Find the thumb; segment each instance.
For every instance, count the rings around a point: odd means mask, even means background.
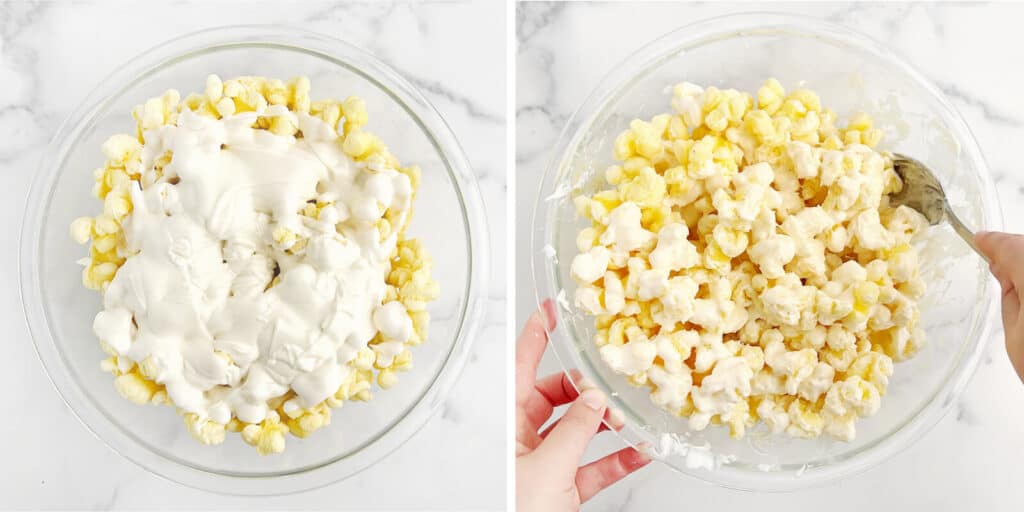
[[[998,232],[982,232],[975,235],[975,242],[981,252],[988,258],[991,263],[990,267],[1001,285],[1004,294],[1011,290],[1014,284],[1021,285],[1024,281],[1024,240],[1024,235],[1020,235]]]
[[[974,239],[975,243],[978,248],[990,261],[995,262],[998,255],[1000,246],[1003,244],[1008,236],[1008,234],[1000,232],[995,232],[983,231],[975,234]]]
[[[606,409],[607,397],[599,390],[591,388],[583,391],[572,404],[535,452],[541,455],[542,460],[548,461],[556,467],[571,469],[565,474],[572,481],[588,444],[596,433]]]
[[[1024,285],[1024,262],[1021,258],[1024,254],[1024,236],[995,232],[982,232],[975,236],[976,245],[988,258],[990,262],[990,271],[999,283],[1001,290],[1003,321],[1008,335],[1020,306],[1019,294],[1017,292],[1018,284]]]
[[[1002,295],[1002,316],[1006,350],[1012,364],[1019,377],[1024,381],[1024,340],[1021,328],[1024,324],[1021,319],[1022,299],[1024,295],[1024,236],[1001,233],[978,233],[975,238],[979,248],[991,260],[990,270],[1000,284]]]
[[[1022,329],[1024,322],[1022,315],[1020,298],[1015,293],[1003,297],[1003,311],[1005,347],[1012,365],[1022,382],[1024,382],[1024,333]]]

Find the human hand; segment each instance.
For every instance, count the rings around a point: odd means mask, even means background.
[[[650,462],[649,458],[632,448],[625,448],[584,466],[579,466],[587,445],[596,433],[607,428],[601,421],[606,415],[609,424],[618,429],[623,428],[622,412],[607,409],[607,396],[592,387],[574,371],[573,379],[580,384],[583,393],[578,393],[567,374],[559,373],[537,380],[537,367],[547,345],[547,331],[554,327],[553,303],[549,300],[542,305],[542,311],[534,312],[527,321],[517,343],[516,350],[516,494],[517,510],[523,512],[561,512],[578,510],[581,504],[600,491]],[[571,402],[569,409],[557,422],[543,432],[538,431],[552,415],[554,408]]]
[[[1001,285],[1002,299],[1002,316],[1005,334],[1005,342],[1006,350],[1013,366],[1019,377],[1024,383],[1024,310],[1020,307],[1024,299],[1024,235],[1019,235],[995,232],[977,233],[975,237],[976,246],[989,258],[991,271]]]

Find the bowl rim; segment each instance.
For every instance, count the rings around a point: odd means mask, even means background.
[[[49,142],[27,195],[18,256],[19,291],[25,318],[36,353],[48,379],[79,422],[107,447],[154,475],[190,487],[230,495],[263,496],[288,494],[322,487],[356,474],[391,454],[420,430],[441,406],[465,365],[483,314],[488,277],[489,245],[486,212],[473,170],[452,129],[419,89],[395,70],[365,50],[349,42],[309,30],[279,25],[232,25],[204,29],[166,40],[130,59],[102,79],[72,113],[67,116]],[[58,171],[83,130],[108,103],[146,77],[173,64],[203,54],[238,47],[271,48],[304,53],[340,66],[370,82],[402,107],[433,145],[458,197],[467,240],[468,280],[465,290],[458,290],[463,296],[455,338],[436,375],[414,403],[392,421],[381,434],[349,453],[315,465],[273,474],[248,475],[208,470],[159,453],[115,424],[79,386],[58,350],[43,300],[42,281],[36,265],[40,257],[41,235]]]
[[[547,298],[557,296],[556,316],[561,320],[565,314],[572,314],[557,275],[557,255],[552,258],[550,242],[558,224],[552,199],[562,198],[571,192],[555,187],[590,127],[607,105],[620,97],[628,87],[667,60],[689,49],[720,40],[781,33],[823,40],[869,54],[903,73],[927,92],[960,144],[960,150],[978,163],[979,180],[985,196],[992,198],[982,211],[982,226],[990,230],[1003,228],[1002,212],[987,163],[975,137],[958,111],[938,88],[924,75],[894,51],[874,39],[846,26],[803,15],[750,11],[706,18],[677,28],[640,47],[605,74],[565,124],[553,148],[535,197],[532,215],[531,270],[535,285],[535,299],[538,306]],[[770,492],[784,492],[822,485],[865,471],[910,446],[943,418],[971,379],[998,320],[997,294],[991,280],[982,283],[983,294],[990,298],[982,304],[970,330],[973,340],[963,346],[953,367],[952,376],[918,412],[893,433],[839,463],[771,472],[734,470],[725,466],[713,472],[687,466],[685,456],[654,457],[678,473],[726,488]],[[573,346],[575,335],[563,320],[548,335],[553,339],[553,352],[571,382],[579,389],[569,369],[580,350]],[[629,446],[638,447],[652,442],[650,433],[633,422],[627,413],[626,427],[616,434]],[[608,390],[596,372],[583,372],[583,376]],[[619,397],[611,395],[610,406],[624,406]],[[583,364],[591,364],[582,356]]]

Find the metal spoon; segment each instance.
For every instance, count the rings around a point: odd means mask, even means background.
[[[936,225],[946,218],[956,233],[977,253],[987,262],[987,258],[981,253],[975,244],[973,232],[964,225],[951,208],[941,185],[933,172],[918,160],[899,154],[893,154],[893,160],[894,170],[903,182],[903,186],[899,193],[890,195],[890,204],[895,206],[904,205],[916,210],[926,218],[930,225]]]

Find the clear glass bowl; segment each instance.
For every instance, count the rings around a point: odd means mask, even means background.
[[[36,349],[54,385],[78,418],[106,444],[149,471],[183,484],[224,493],[253,495],[289,493],[325,485],[360,471],[390,453],[421,428],[445,398],[465,362],[483,309],[488,257],[485,216],[475,177],[451,130],[424,96],[392,69],[351,44],[303,31],[269,26],[245,26],[210,29],[164,43],[134,58],[104,80],[55,135],[33,183],[21,235],[20,272],[22,300]],[[289,437],[284,454],[262,457],[233,434],[220,446],[204,446],[193,440],[172,407],[137,406],[118,396],[110,375],[100,370],[99,361],[105,357],[91,331],[92,318],[102,307],[99,294],[82,286],[78,259],[88,251],[71,240],[68,225],[76,217],[98,213],[102,205],[91,196],[92,170],[102,165],[101,144],[110,134],[132,131],[131,107],[172,87],[185,94],[201,91],[210,72],[225,78],[243,75],[261,75],[285,79],[303,73],[311,78],[313,98],[342,98],[355,94],[365,99],[370,118],[368,129],[379,135],[403,162],[420,164],[423,174],[409,235],[420,238],[435,259],[434,273],[442,288],[441,298],[430,306],[432,317],[428,342],[413,350],[414,370],[400,375],[398,383],[366,403],[350,403],[335,411],[330,425],[305,439]]]
[[[922,323],[930,342],[914,359],[898,364],[879,413],[858,423],[856,441],[796,440],[755,430],[742,440],[731,440],[726,428],[712,426],[702,432],[690,432],[685,421],[653,405],[646,394],[606,367],[592,341],[594,320],[571,305],[576,285],[569,275],[577,231],[588,223],[576,215],[571,198],[579,192],[589,193],[603,187],[603,169],[612,163],[610,145],[631,120],[670,111],[670,86],[685,80],[707,86],[754,91],[769,77],[777,77],[787,89],[802,86],[820,92],[823,105],[833,108],[842,120],[859,111],[868,112],[885,131],[883,148],[919,157],[939,175],[955,209],[977,230],[1001,229],[1001,215],[994,186],[979,147],[961,117],[933,84],[882,44],[840,26],[802,17],[760,14],[723,16],[681,28],[647,45],[613,69],[570,120],[560,138],[538,194],[533,221],[533,271],[539,298],[558,297],[558,326],[552,335],[554,351],[565,368],[577,368],[611,396],[611,405],[623,409],[628,420],[621,436],[632,445],[647,442],[658,448],[665,433],[678,434],[688,445],[707,446],[719,462],[730,461],[711,471],[700,467],[701,457],[672,453],[661,460],[683,473],[727,487],[756,490],[789,490],[833,480],[865,469],[904,448],[927,431],[951,408],[975,369],[997,315],[998,293],[985,265],[945,224],[931,229],[923,243],[921,271],[929,289],[921,303]]]

